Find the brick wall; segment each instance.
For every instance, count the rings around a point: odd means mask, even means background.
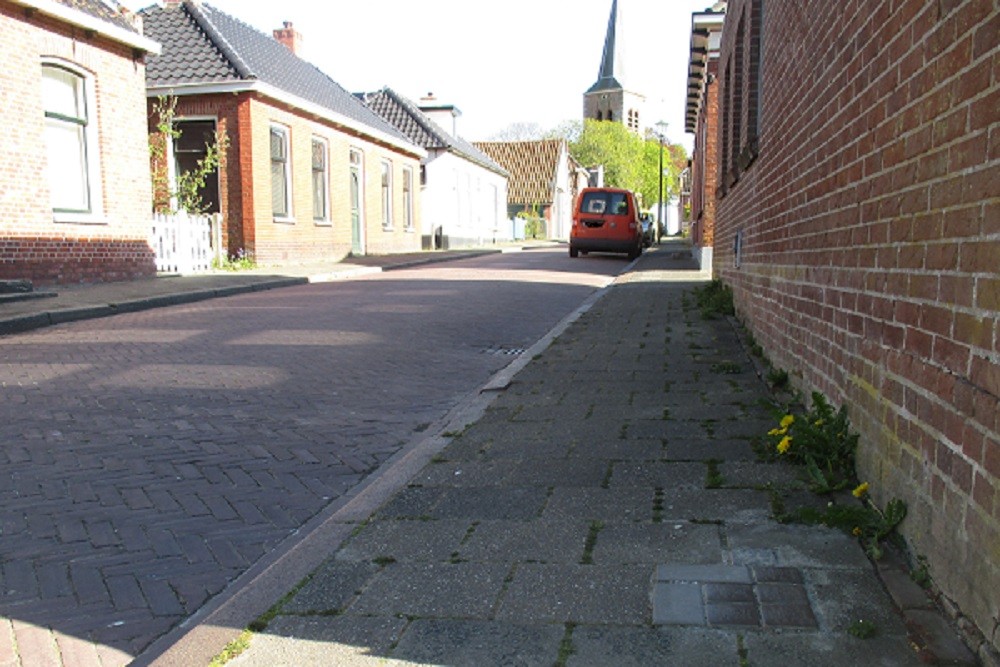
[[[769,0],[761,22],[760,0],[733,0],[728,6],[721,59],[723,73],[720,181],[714,270],[734,288],[739,313],[776,366],[789,370],[802,390],[816,389],[849,408],[852,424],[861,434],[859,466],[880,504],[899,496],[910,506],[903,530],[914,552],[927,557],[936,586],[971,619],[995,649],[1000,643],[1000,374],[1000,13],[994,0],[845,0]],[[753,30],[759,30],[759,90],[755,90]],[[733,256],[737,235],[741,242],[740,258]]]
[[[692,154],[691,216],[695,223],[694,241],[698,246],[710,248],[714,246],[716,198],[716,184],[718,176],[718,91],[719,87],[718,74],[718,60],[709,60],[706,70],[708,80],[697,122],[694,148]]]
[[[87,282],[129,279],[154,274],[153,253],[147,242],[150,231],[150,188],[145,128],[144,64],[133,58],[132,49],[36,14],[29,19],[21,8],[0,0],[0,57],[5,65],[0,75],[3,103],[0,107],[0,124],[17,130],[5,134],[0,180],[0,278],[27,278],[39,284]],[[41,87],[41,66],[43,59],[67,65],[88,76],[96,108],[89,111],[97,127],[96,149],[90,157],[99,161],[100,194],[95,217],[54,221],[48,183]]]

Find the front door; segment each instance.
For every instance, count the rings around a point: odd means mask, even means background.
[[[360,151],[351,150],[350,155],[350,196],[352,239],[352,254],[357,256],[364,255],[362,216],[363,218],[362,203],[362,163]]]

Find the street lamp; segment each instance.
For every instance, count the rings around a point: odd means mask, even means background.
[[[654,135],[658,138],[660,146],[659,159],[659,193],[658,204],[657,227],[657,243],[666,227],[664,219],[663,184],[663,169],[664,145],[668,123],[661,120],[655,123]]]

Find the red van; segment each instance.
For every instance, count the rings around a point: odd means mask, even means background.
[[[603,252],[626,253],[631,260],[636,258],[643,252],[642,231],[634,194],[628,190],[616,188],[584,188],[578,195],[574,209],[569,245],[569,257],[577,257],[580,252],[598,251]]]

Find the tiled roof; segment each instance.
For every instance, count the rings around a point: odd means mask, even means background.
[[[114,0],[55,0],[61,4],[92,16],[134,33],[138,33],[135,26],[127,19],[120,5]]]
[[[564,139],[551,139],[550,140],[507,142],[477,142],[473,144],[506,169],[510,174],[508,185],[508,202],[512,204],[526,205],[539,204],[546,205],[552,203],[555,180],[560,156],[564,148]]]
[[[184,84],[207,84],[233,82],[261,82],[285,93],[328,110],[408,144],[409,140],[393,126],[384,120],[315,66],[298,57],[278,41],[243,22],[207,4],[198,1],[186,0],[174,8],[155,6],[142,10],[146,34],[162,44],[162,55],[149,58],[146,70],[147,86],[151,88],[167,88]]]
[[[420,110],[416,104],[389,88],[384,88],[377,92],[359,94],[359,98],[363,100],[368,107],[407,136],[411,141],[425,149],[441,149],[449,151],[498,174],[508,177],[508,172],[487,155],[462,138],[451,135]]]

